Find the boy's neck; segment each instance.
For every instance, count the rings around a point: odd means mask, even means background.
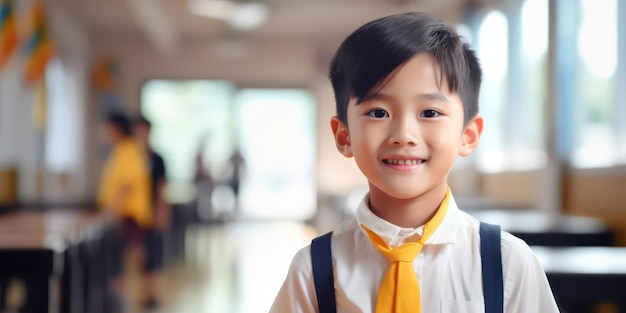
[[[370,185],[369,202],[370,209],[374,214],[390,223],[403,228],[416,228],[424,225],[432,218],[437,211],[447,192],[447,184],[443,183],[419,196],[414,198],[406,199],[399,199],[390,196],[374,186]]]

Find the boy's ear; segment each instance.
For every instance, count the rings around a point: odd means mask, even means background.
[[[350,139],[347,127],[344,124],[337,116],[333,116],[330,121],[331,127],[334,137],[337,149],[341,154],[348,158],[353,157],[351,146]]]
[[[477,148],[483,128],[483,119],[481,115],[476,115],[468,124],[465,128],[462,135],[461,146],[460,145],[459,155],[464,157],[468,156]]]

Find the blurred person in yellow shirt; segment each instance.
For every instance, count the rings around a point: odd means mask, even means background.
[[[114,248],[112,282],[113,291],[116,295],[121,310],[126,302],[122,288],[121,277],[123,260],[126,253],[131,254],[133,263],[143,264],[145,259],[144,239],[145,231],[152,225],[151,190],[150,169],[143,149],[132,136],[132,123],[126,116],[120,113],[111,113],[105,120],[103,132],[103,139],[113,147],[104,165],[98,198],[98,206],[112,216],[115,222],[116,238],[118,243]]]

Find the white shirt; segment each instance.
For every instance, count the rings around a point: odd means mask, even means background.
[[[423,313],[442,312],[484,312],[479,230],[479,221],[459,210],[451,194],[448,211],[440,226],[425,243],[424,247],[413,263],[421,288]],[[336,228],[331,239],[337,312],[374,312],[379,286],[391,263],[371,243],[366,232],[358,225],[362,224],[379,235],[393,247],[410,240],[420,239],[423,227],[415,229],[400,228],[374,215],[367,206],[369,199],[367,195],[357,209],[356,216]],[[501,241],[504,287],[504,304],[506,313],[521,312],[559,312],[543,269],[527,244],[518,238],[503,231]],[[270,313],[308,313],[318,312],[316,296],[312,275],[310,245],[299,251],[294,257],[286,279],[277,296],[271,309]]]

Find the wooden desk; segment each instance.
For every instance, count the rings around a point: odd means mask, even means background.
[[[48,312],[48,306],[59,312],[73,312],[106,313],[110,312],[109,290],[107,285],[111,272],[111,262],[116,261],[111,256],[112,246],[117,245],[111,221],[102,215],[87,212],[83,209],[71,212],[57,208],[46,208],[46,211],[19,211],[0,215],[0,278],[5,278],[9,275],[18,274],[31,280],[30,286],[40,286],[31,294],[44,295],[33,300],[38,306],[28,311],[33,313]],[[184,257],[185,237],[185,228],[191,223],[195,222],[195,207],[178,205],[172,209],[172,224],[166,235],[168,262]],[[57,298],[48,296],[61,288],[60,304]]]
[[[516,210],[489,210],[487,211],[480,211],[470,212],[471,215],[484,222],[501,225],[503,229],[524,240],[530,245],[543,246],[563,247],[570,246],[612,246],[614,242],[614,234],[599,220],[594,218],[563,215],[552,217],[541,211],[531,210],[518,211]]]
[[[103,232],[108,222],[106,218],[97,213],[75,212],[55,212],[14,212],[0,217],[0,277],[7,279],[14,275],[21,277],[26,281],[28,297],[25,310],[35,313],[44,312],[83,312],[85,308],[84,298],[79,296],[85,289],[86,271],[87,263],[84,256],[85,243],[97,237],[98,232]],[[57,292],[60,287],[62,292]]]
[[[592,312],[594,307],[598,302],[605,301],[613,302],[619,306],[619,312],[626,312],[626,248],[620,247],[578,247],[566,248],[532,247],[546,273],[559,307],[563,312],[574,313],[585,313]]]

